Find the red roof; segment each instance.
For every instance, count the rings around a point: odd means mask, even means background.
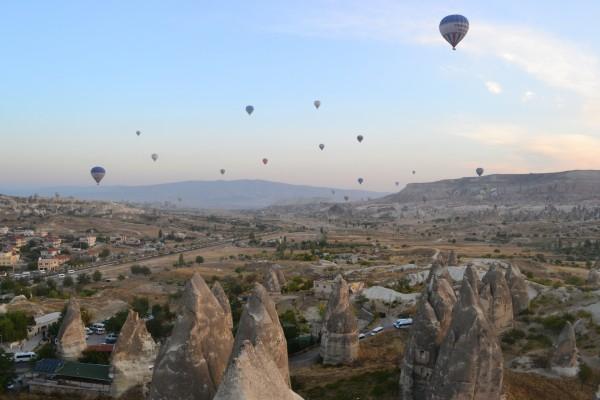
[[[111,353],[113,351],[114,345],[115,344],[98,344],[94,345],[91,345],[87,346],[86,351],[90,351],[101,352]]]

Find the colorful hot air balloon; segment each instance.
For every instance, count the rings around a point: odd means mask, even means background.
[[[255,108],[251,105],[247,105],[245,108],[245,111],[249,114],[247,115],[251,115],[253,113],[254,109]]]
[[[316,109],[320,109],[319,108],[321,104],[321,101],[319,100],[315,100],[313,103]]]
[[[412,174],[415,175],[416,173],[415,169],[414,171],[413,169]]]
[[[220,169],[221,176],[222,175],[224,175],[226,171],[225,169]]]
[[[105,175],[106,172],[104,168],[99,166],[95,166],[90,170],[91,175],[98,185]]]
[[[357,139],[360,144],[362,142],[364,138],[363,135],[359,135],[358,134]]]
[[[152,160],[155,162],[156,162],[158,158],[158,154],[154,153],[151,156]]]
[[[395,183],[396,186],[399,186],[399,182],[397,180]]]
[[[137,130],[139,131],[136,131],[136,135],[139,136],[141,135],[141,131]]]
[[[478,176],[482,176],[484,172],[484,169],[482,167],[478,167],[477,169],[476,167],[476,172]]]
[[[319,144],[319,146],[320,150],[324,150],[325,145],[323,144]]]
[[[263,158],[262,161],[262,162],[265,166],[266,164],[267,166],[268,160],[267,158]]]
[[[357,179],[359,180],[357,180],[359,184],[361,184],[365,181],[364,180],[361,176],[360,178]]]
[[[456,50],[456,47],[459,43],[466,35],[469,29],[469,22],[467,18],[461,15],[449,15],[442,19],[440,23],[439,28],[441,34],[447,42],[451,44],[453,49]]]
[[[349,200],[349,196],[344,196],[344,200],[347,201]]]

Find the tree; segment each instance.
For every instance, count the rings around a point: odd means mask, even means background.
[[[118,280],[120,281],[125,280],[125,276],[123,274],[119,274],[118,276]]]
[[[77,276],[77,283],[81,285],[89,284],[91,282],[91,278],[90,277],[87,273],[84,273]]]
[[[108,248],[104,248],[99,254],[100,259],[101,258],[105,258],[109,256],[110,254],[110,250]]]
[[[93,273],[92,277],[95,282],[97,282],[101,281],[102,277],[102,273],[98,270],[97,270]]]
[[[162,229],[159,229],[158,234],[158,238],[161,239],[163,238],[163,233]]]
[[[177,263],[178,267],[179,265],[180,267],[185,265],[185,261],[182,253],[179,254],[179,258]]]
[[[127,318],[128,314],[128,310],[126,309],[118,312],[113,316],[106,321],[105,326],[107,332],[119,333]]]
[[[13,358],[0,347],[0,393],[4,392],[7,385],[16,377],[14,367],[14,362]]]
[[[70,276],[66,276],[63,280],[63,286],[66,287],[72,287],[74,283],[73,278]]]
[[[131,304],[132,305],[132,309],[137,312],[140,316],[140,317],[144,317],[147,316],[149,308],[150,307],[148,298],[144,297],[134,297]]]
[[[203,256],[197,256],[195,260],[197,264],[201,264],[204,263],[204,259]]]
[[[587,364],[582,362],[580,366],[578,374],[577,374],[579,379],[581,383],[581,387],[583,388],[584,384],[588,383],[590,379],[592,376],[592,370]]]

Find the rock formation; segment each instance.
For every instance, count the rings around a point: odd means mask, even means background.
[[[478,273],[477,272],[471,264],[466,267],[464,274],[464,276],[468,280],[474,292],[478,295],[479,293],[479,288],[481,284]]]
[[[79,302],[73,297],[69,301],[67,307],[57,338],[57,353],[59,357],[65,360],[75,361],[80,357],[87,346],[85,334],[85,328],[81,316],[81,311]]]
[[[279,373],[278,368],[269,355],[262,351],[268,347],[258,341],[255,348],[250,341],[245,341],[240,344],[239,352],[230,362],[214,400],[265,400],[269,399],[286,400],[302,400],[302,398],[292,391]]]
[[[254,289],[245,306],[239,323],[232,354],[232,358],[236,357],[241,350],[245,342],[249,342],[259,350],[262,351],[271,358],[279,370],[283,380],[290,387],[290,381],[288,361],[287,344],[286,340],[277,312],[275,304],[268,294],[266,289],[261,285],[256,283]],[[260,346],[264,346],[264,349],[259,349]]]
[[[287,282],[283,272],[279,265],[274,265],[270,267],[265,276],[265,286],[269,293],[275,293],[279,294]]]
[[[403,400],[425,400],[426,393],[436,362],[440,345],[452,321],[452,310],[457,301],[453,290],[448,280],[436,275],[432,266],[428,285],[424,289],[417,305],[417,309],[410,336],[401,365],[401,372],[400,383]]]
[[[460,297],[453,310],[451,326],[441,346],[426,397],[427,400],[467,399],[472,400],[499,400],[501,395],[503,376],[503,361],[501,349],[494,327],[490,324],[468,279],[464,277],[460,291]]]
[[[160,349],[154,368],[149,399],[154,400],[211,400],[214,396],[223,376],[233,345],[233,337],[222,307],[199,274],[195,274],[187,284],[183,294],[180,314],[174,326],[172,334]]]
[[[596,287],[600,286],[600,270],[598,269],[594,268],[589,271],[587,279],[587,284],[591,286]]]
[[[226,316],[227,323],[229,327],[229,329],[233,329],[233,321],[231,308],[228,297],[224,290],[217,280],[213,285],[211,291],[222,307],[224,312]]]
[[[452,280],[447,268],[439,258],[433,262],[426,280],[426,284],[430,282],[433,276],[434,276],[446,279],[451,284]]]
[[[479,293],[482,306],[487,315],[489,320],[496,329],[500,332],[512,328],[513,324],[513,317],[512,296],[509,288],[503,273],[497,266],[492,265],[482,280],[483,286]]]
[[[358,339],[358,327],[357,320],[349,300],[349,289],[345,280],[339,274],[335,280],[335,286],[329,298],[325,315],[323,322],[320,349],[320,353],[324,364],[347,364],[352,362],[357,358],[359,346]]]
[[[576,339],[575,332],[571,323],[567,322],[563,328],[554,346],[554,353],[551,360],[552,369],[562,375],[568,376],[572,376],[576,375],[578,369]]]
[[[451,250],[448,256],[446,264],[448,265],[446,266],[458,266],[458,260],[456,254],[454,250]]]
[[[146,392],[146,387],[152,379],[152,371],[151,367],[154,363],[158,351],[158,347],[149,333],[146,328],[145,321],[139,318],[138,314],[134,311],[130,310],[126,321],[122,328],[118,339],[111,356],[111,373],[113,377],[111,388],[111,396],[117,398],[129,391],[135,389],[141,389],[142,394]]]
[[[529,307],[529,297],[527,283],[517,267],[510,265],[506,275],[506,280],[511,294],[513,311],[515,318],[520,313],[528,309]]]

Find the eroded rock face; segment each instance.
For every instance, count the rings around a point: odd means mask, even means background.
[[[231,307],[229,301],[228,297],[224,290],[217,280],[213,285],[211,291],[222,307],[226,317],[227,323],[229,329],[233,329],[233,323]]]
[[[528,309],[529,307],[529,299],[527,283],[517,267],[510,265],[506,275],[506,280],[511,294],[513,311],[515,318],[520,313]]]
[[[401,366],[401,372],[400,383],[403,400],[425,400],[426,393],[436,362],[440,345],[452,321],[452,311],[457,300],[449,280],[445,278],[443,274],[436,274],[440,267],[433,265],[427,283],[417,305],[417,312],[415,316],[409,340]]]
[[[292,391],[279,372],[277,366],[272,359],[264,350],[268,347],[259,341],[256,347],[249,341],[243,341],[240,345],[238,353],[230,362],[214,400],[265,400],[269,399],[286,400],[302,400],[302,398]]]
[[[467,399],[472,400],[500,400],[503,377],[503,360],[500,346],[495,332],[495,328],[490,324],[466,276],[461,286],[460,297],[453,310],[451,327],[441,345],[431,380],[426,395],[427,400]]]
[[[591,286],[598,287],[600,286],[600,270],[594,268],[589,271],[587,279],[587,283]]]
[[[182,298],[181,312],[174,326],[172,334],[161,348],[155,363],[149,398],[153,400],[211,400],[215,395],[224,373],[233,345],[233,337],[222,307],[199,274],[195,274],[186,286]]]
[[[57,353],[59,357],[65,360],[76,361],[87,347],[85,335],[85,328],[81,316],[81,311],[79,302],[73,296],[69,301],[57,338]]]
[[[286,283],[286,279],[282,270],[279,265],[274,265],[270,267],[265,276],[265,287],[269,293],[275,293],[279,294]]]
[[[245,342],[249,342],[258,349],[271,358],[277,367],[286,385],[290,387],[290,382],[287,347],[287,344],[283,330],[279,320],[275,304],[268,294],[266,289],[261,285],[256,282],[253,292],[249,297],[242,314],[235,339],[232,355],[232,359],[238,356]],[[266,348],[260,349],[261,345]]]
[[[348,364],[354,361],[358,356],[359,343],[358,342],[358,327],[357,320],[349,300],[349,289],[345,280],[339,274],[336,278],[335,286],[329,298],[328,304],[323,322],[320,349],[320,353],[324,364],[330,364],[334,365],[343,364]]]
[[[458,266],[458,259],[454,250],[451,250],[449,254],[446,262],[447,266]]]
[[[578,367],[577,356],[576,338],[574,329],[571,323],[567,322],[560,334],[554,346],[554,353],[551,362],[552,369],[562,375],[568,376],[572,376],[576,375]]]
[[[512,295],[509,288],[503,273],[497,266],[492,266],[482,280],[483,285],[479,293],[482,306],[487,315],[489,320],[498,331],[504,331],[513,327],[513,316]]]
[[[475,269],[472,265],[468,265],[466,269],[465,270],[464,276],[469,282],[474,292],[478,295],[479,289],[481,285],[481,280],[480,282],[479,276]]]
[[[158,347],[149,333],[146,328],[145,321],[139,318],[139,315],[135,311],[130,310],[126,321],[122,328],[118,339],[111,356],[111,372],[113,379],[111,386],[111,395],[116,398],[131,390],[139,389],[143,393],[147,392],[146,388],[152,378],[152,368],[158,351]]]
[[[435,276],[439,278],[444,278],[451,284],[452,280],[447,268],[440,259],[441,255],[438,259],[433,262],[428,275],[426,282],[427,283],[431,282],[432,278]]]

